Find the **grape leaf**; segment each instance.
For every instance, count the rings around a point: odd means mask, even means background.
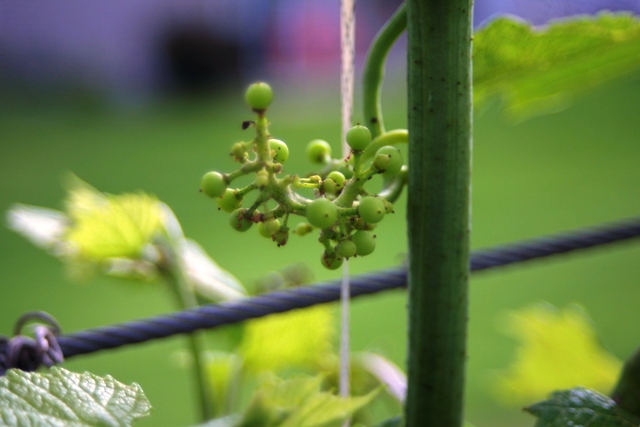
[[[129,426],[135,420],[149,415],[151,406],[139,385],[134,384],[127,386],[115,380],[110,376],[100,377],[87,372],[80,374],[54,367],[47,373],[29,373],[14,369],[8,370],[5,377],[0,378],[0,426],[10,426],[33,427],[37,426],[58,427],[87,427],[91,426],[118,427]]]
[[[82,256],[98,261],[103,259],[120,257],[131,258],[138,258],[146,245],[150,243],[152,236],[162,228],[162,215],[159,203],[156,199],[148,195],[141,193],[139,194],[126,194],[115,196],[108,196],[105,204],[96,205],[82,214],[76,214],[75,222],[69,231],[67,237],[68,241],[75,245]]]
[[[602,427],[637,427],[640,423],[640,419],[618,408],[613,400],[595,391],[582,387],[570,389],[553,393],[549,399],[535,404],[524,410],[539,418],[534,427],[554,427],[577,426]]]
[[[237,426],[242,427],[317,427],[329,425],[340,425],[354,412],[371,402],[378,393],[379,388],[363,396],[351,397],[341,397],[321,390],[322,376],[316,377],[296,377],[286,380],[274,378],[264,383],[254,395],[250,404],[242,420]]]
[[[53,255],[63,260],[72,275],[77,278],[91,277],[97,270],[113,276],[144,281],[159,280],[158,263],[163,261],[159,253],[175,252],[176,263],[197,293],[212,301],[229,300],[243,297],[247,294],[241,283],[231,274],[222,268],[194,241],[186,238],[174,213],[167,205],[144,193],[113,195],[100,192],[74,175],[68,175],[67,180],[66,212],[20,204],[13,205],[7,213],[7,223],[10,228]]]
[[[331,309],[325,306],[315,306],[302,310],[298,310],[280,314],[276,314],[247,322],[245,328],[239,351],[244,358],[245,368],[253,372],[274,371],[292,367],[315,367],[333,353],[332,343],[335,335],[335,327]]]
[[[549,304],[540,303],[512,312],[505,316],[503,323],[507,333],[520,341],[516,359],[508,368],[498,373],[497,378],[493,381],[495,392],[504,403],[519,405],[544,398],[550,390],[567,389],[579,385],[602,392],[608,392],[613,386],[622,366],[622,362],[603,348],[597,336],[593,323],[583,308],[574,304],[560,310]]]
[[[496,95],[501,96],[505,102],[507,111],[517,118],[523,118],[541,111],[556,110],[565,106],[573,95],[597,85],[640,69],[640,20],[629,14],[607,14],[557,21],[539,30],[528,23],[500,17],[474,34],[474,103],[479,106]]]

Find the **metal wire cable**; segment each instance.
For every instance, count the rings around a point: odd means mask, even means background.
[[[277,291],[253,297],[199,307],[195,309],[62,335],[56,337],[65,358],[147,341],[240,322],[263,316],[335,301],[340,298],[340,280]],[[617,222],[566,232],[472,252],[470,263],[471,271],[479,271],[621,241],[640,236],[640,217]],[[407,287],[407,271],[405,267],[397,267],[351,278],[351,298],[389,290]]]

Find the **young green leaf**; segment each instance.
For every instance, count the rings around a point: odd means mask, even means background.
[[[622,365],[621,361],[603,349],[598,339],[591,321],[583,309],[575,305],[559,310],[549,304],[537,304],[511,313],[505,319],[506,328],[510,335],[521,341],[516,359],[511,366],[500,374],[495,382],[498,395],[504,402],[518,405],[544,398],[550,390],[565,389],[580,385],[604,392],[611,391]]]
[[[68,427],[121,427],[130,426],[133,421],[150,414],[151,405],[138,384],[127,385],[123,384],[109,376],[101,377],[87,372],[80,374],[53,367],[48,374],[38,373],[29,373],[13,369],[8,371],[5,377],[0,378],[0,425]]]
[[[135,258],[139,257],[143,249],[150,241],[154,234],[160,231],[162,226],[162,213],[160,204],[154,197],[141,193],[139,194],[126,194],[115,196],[108,196],[105,205],[97,205],[76,217],[73,225],[69,230],[67,237],[68,241],[76,247],[81,257],[96,261],[117,257]]]
[[[219,416],[224,415],[228,415],[230,410],[236,406],[235,403],[239,378],[242,366],[242,358],[233,353],[219,352],[208,352],[206,359],[206,379],[214,397],[212,404],[215,415]]]
[[[292,367],[317,367],[319,363],[332,354],[332,344],[334,337],[334,321],[330,307],[316,306],[307,309],[272,315],[251,321],[246,324],[242,342],[239,349],[240,354],[244,357],[245,368],[255,372],[272,371]]]
[[[582,387],[578,387],[553,393],[549,399],[524,408],[528,412],[539,418],[534,427],[586,426],[595,427],[637,427],[640,423],[640,418],[635,417],[618,408],[613,400],[595,391]]]
[[[474,104],[479,105],[498,94],[505,100],[508,112],[520,119],[530,115],[563,107],[573,95],[602,83],[640,69],[640,20],[629,14],[601,14],[594,17],[583,17],[555,22],[540,30],[525,22],[504,18],[495,20],[474,34]]]
[[[287,380],[274,378],[264,383],[256,393],[239,426],[244,427],[316,427],[325,426],[330,423],[341,422],[345,420],[353,413],[372,401],[379,391],[375,390],[363,396],[345,398],[321,390],[322,376],[316,377],[297,377]]]

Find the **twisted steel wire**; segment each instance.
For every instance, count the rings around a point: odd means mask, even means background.
[[[340,280],[308,286],[276,291],[253,297],[200,307],[175,313],[57,336],[58,342],[65,358],[147,341],[240,322],[250,319],[338,300],[340,295]],[[640,236],[640,216],[610,224],[565,232],[515,243],[472,252],[470,262],[470,271],[480,271],[506,265],[630,239]],[[396,267],[351,278],[351,294],[353,298],[382,291],[407,287],[407,271],[405,267]]]

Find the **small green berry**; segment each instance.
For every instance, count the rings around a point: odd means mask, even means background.
[[[220,209],[226,212],[230,213],[240,207],[242,203],[242,198],[238,198],[237,190],[227,188],[223,194],[223,195],[217,198],[216,201]]]
[[[246,209],[240,208],[235,210],[234,210],[230,216],[230,223],[231,227],[238,231],[244,232],[251,228],[253,222],[245,217]]]
[[[333,254],[329,254],[325,251],[322,255],[321,260],[322,265],[326,268],[332,270],[338,269],[343,263],[343,258],[338,257],[335,253]]]
[[[347,259],[355,255],[356,255],[357,249],[356,244],[349,240],[344,240],[337,244],[335,251],[339,257],[347,258]]]
[[[310,142],[307,146],[307,155],[309,160],[314,163],[327,163],[328,160],[330,160],[331,152],[331,147],[329,143],[323,140],[319,139],[315,139]]]
[[[381,221],[384,217],[386,212],[385,206],[382,200],[378,198],[369,196],[363,198],[358,206],[358,213],[363,220],[367,223],[377,223]]]
[[[231,154],[234,158],[236,160],[242,162],[247,159],[247,150],[244,143],[242,142],[238,142],[233,145],[231,150]]]
[[[212,198],[216,198],[222,196],[226,189],[227,185],[223,175],[217,172],[214,171],[206,173],[202,178],[201,183],[201,191],[207,196]]]
[[[283,141],[276,139],[269,139],[269,145],[271,152],[273,160],[279,163],[285,163],[289,156],[289,150],[287,145]]]
[[[271,88],[267,83],[262,82],[258,82],[250,85],[245,93],[245,99],[248,105],[254,110],[259,111],[263,111],[267,109],[271,103],[273,99],[273,92]]]
[[[346,179],[345,175],[342,173],[338,171],[331,171],[327,176],[328,179],[332,179],[336,184],[337,186],[337,190],[341,190],[344,186]]]
[[[374,159],[373,161],[373,165],[376,170],[382,172],[384,172],[389,165],[389,164],[391,160],[391,155],[387,154],[377,154]]]
[[[295,233],[299,235],[299,236],[303,236],[313,231],[313,226],[310,224],[306,222],[301,222],[297,224],[295,231]]]
[[[393,204],[384,198],[382,198],[385,208],[385,214],[394,213]]]
[[[360,256],[364,256],[368,255],[374,251],[376,243],[375,238],[370,232],[362,230],[356,232],[351,236],[351,240],[356,246],[356,254]]]
[[[371,141],[371,134],[368,128],[364,126],[358,124],[347,131],[346,136],[346,142],[353,150],[358,151],[362,151],[368,146]]]
[[[333,179],[328,178],[323,181],[322,185],[322,189],[325,193],[334,194],[338,191],[338,187],[336,183]]]
[[[282,227],[284,228],[280,228],[273,234],[272,239],[275,243],[276,242],[278,247],[286,245],[288,241],[289,234],[289,230],[290,229]]]
[[[400,171],[402,167],[403,163],[402,155],[400,151],[393,146],[384,146],[377,150],[374,160],[379,156],[384,155],[389,155],[390,157],[389,162],[384,169],[384,176],[393,176],[397,175]]]
[[[258,223],[257,227],[260,235],[266,238],[272,238],[272,237],[280,227],[280,221],[277,219],[269,219],[262,222]]]
[[[326,198],[319,198],[310,203],[307,208],[307,220],[314,226],[320,228],[328,228],[336,222],[338,214],[338,210],[335,204]]]

